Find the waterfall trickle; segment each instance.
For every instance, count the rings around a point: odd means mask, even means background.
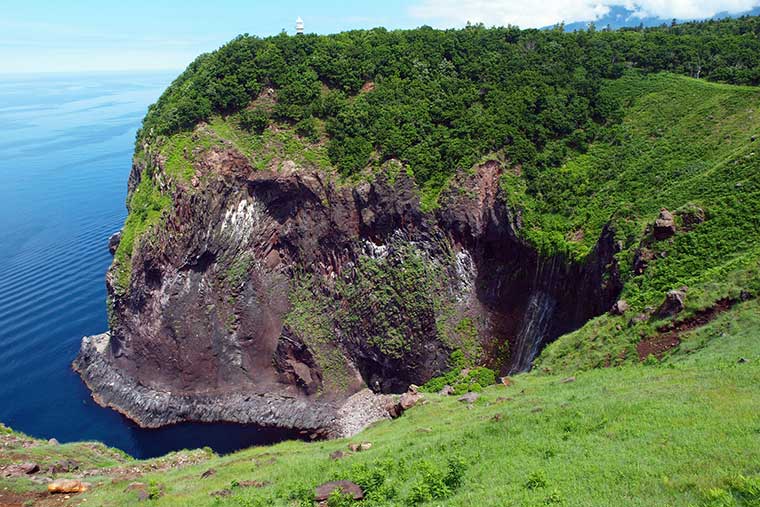
[[[509,373],[515,373],[528,370],[537,354],[541,344],[546,338],[556,306],[556,300],[550,295],[543,291],[534,291],[530,296],[521,327],[516,337],[512,353],[512,365]]]

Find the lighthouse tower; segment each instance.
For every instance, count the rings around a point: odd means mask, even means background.
[[[301,17],[298,17],[296,21],[296,34],[299,35],[303,35],[304,33],[304,23]]]

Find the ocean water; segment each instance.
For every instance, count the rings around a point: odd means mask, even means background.
[[[135,133],[150,103],[154,102],[177,73],[119,74],[0,76],[0,422],[37,438],[55,438],[62,442],[96,440],[121,449],[136,457],[153,457],[173,450],[209,446],[221,453],[257,444],[266,444],[291,436],[279,431],[245,426],[218,424],[182,424],[155,430],[141,429],[116,412],[97,406],[79,377],[70,368],[82,337],[107,330],[104,277],[111,260],[107,247],[107,238],[121,227],[126,216],[125,199]]]

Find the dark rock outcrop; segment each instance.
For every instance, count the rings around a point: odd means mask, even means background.
[[[493,160],[460,175],[441,197],[441,208],[434,213],[422,212],[417,184],[392,160],[383,170],[358,184],[348,185],[320,171],[300,168],[287,161],[276,171],[254,170],[243,156],[228,146],[214,147],[196,157],[195,176],[190,182],[172,181],[162,173],[162,156],[140,157],[129,180],[130,190],[136,188],[146,167],[153,167],[155,184],[172,198],[172,206],[146,241],[135,241],[128,287],[118,287],[117,265],[108,272],[107,283],[111,305],[111,332],[85,339],[74,365],[101,405],[113,407],[146,428],[184,421],[227,421],[306,430],[325,436],[352,434],[399,405],[373,393],[401,393],[447,370],[450,352],[478,341],[471,358],[506,373],[526,370],[544,345],[609,309],[621,289],[614,256],[620,248],[610,227],[605,228],[591,254],[580,264],[559,255],[544,258],[520,238],[521,215],[508,207],[499,184],[503,166]],[[356,405],[374,416],[359,420],[348,415]],[[509,349],[508,358],[492,351]]]
[[[118,231],[110,236],[108,242],[108,248],[111,255],[115,254],[118,248],[121,241],[122,232]]]
[[[364,496],[364,492],[360,486],[352,482],[344,480],[325,483],[316,488],[315,493],[315,501],[320,502],[324,502],[328,500],[330,496],[335,490],[339,490],[341,494],[349,496],[354,500],[361,500]]]
[[[674,290],[668,291],[663,302],[657,310],[656,313],[657,316],[663,318],[671,317],[681,312],[685,307],[686,291],[678,289],[680,290]]]
[[[672,237],[676,232],[675,220],[672,214],[666,209],[662,208],[654,224],[653,231],[654,238],[659,241]]]

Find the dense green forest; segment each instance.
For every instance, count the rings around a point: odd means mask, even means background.
[[[251,108],[239,117],[242,127],[260,131],[271,121],[292,123],[305,138],[327,137],[330,160],[344,175],[354,174],[369,163],[397,158],[405,162],[423,188],[438,189],[457,168],[470,166],[486,154],[499,150],[513,163],[522,165],[530,185],[545,166],[556,166],[573,152],[584,152],[591,141],[612,134],[602,127],[619,120],[619,104],[599,92],[601,80],[618,78],[631,66],[646,72],[667,71],[733,84],[760,84],[760,21],[756,16],[648,29],[605,31],[521,30],[515,27],[488,28],[478,25],[459,30],[438,31],[427,27],[403,31],[374,30],[348,32],[327,36],[310,35],[293,37],[283,34],[265,39],[243,34],[215,52],[199,56],[151,108],[139,137],[154,137],[186,130],[215,113],[228,114]],[[253,100],[269,87],[276,91],[276,103],[271,107],[256,107]]]

